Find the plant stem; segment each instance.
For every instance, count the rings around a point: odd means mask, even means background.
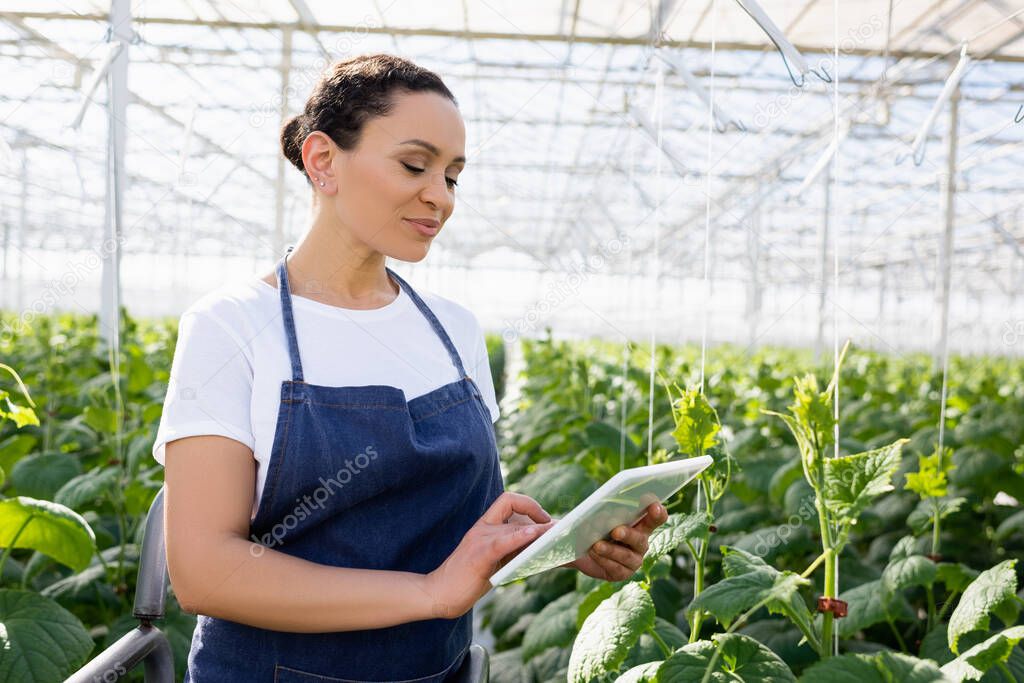
[[[900,647],[902,652],[909,652],[905,642],[895,625],[893,621],[890,619],[887,621]]]
[[[655,627],[653,625],[648,631],[648,632],[659,646],[664,654],[666,659],[672,655],[673,651],[657,632]]]
[[[739,616],[725,632],[724,636],[733,633],[739,626],[744,624],[747,619],[769,602],[771,598],[767,598],[759,602],[746,612]],[[721,647],[721,639],[719,639],[714,652],[705,670],[701,683],[707,683],[710,679],[714,667],[719,659]]]
[[[801,575],[801,578],[808,578],[826,558],[826,554],[824,552],[815,559]]]
[[[945,615],[949,608],[953,605],[955,597],[959,594],[959,591],[953,591],[947,598],[943,606],[940,610],[937,616],[936,623],[941,623]]]
[[[828,598],[834,598],[836,590],[836,572],[838,558],[832,548],[825,548],[825,573],[824,596]],[[822,657],[827,658],[833,654],[833,625],[834,615],[830,612],[823,612],[821,644],[822,648]]]
[[[932,501],[933,509],[933,527],[931,553],[934,557],[939,555],[940,541],[940,515],[938,499],[933,497]]]
[[[936,605],[934,595],[933,586],[930,584],[926,586],[926,591],[928,612],[927,625],[927,631],[931,631],[935,623],[936,609]]]
[[[695,560],[694,591],[694,599],[704,590],[704,571],[706,559],[707,547],[708,543],[704,542],[696,549]],[[691,620],[689,642],[692,643],[698,639],[704,616],[703,610],[695,610]]]
[[[3,555],[0,558],[0,581],[2,583],[3,569],[9,556],[11,553],[22,533],[35,516],[34,514],[30,514],[18,529],[8,547],[4,549]]]

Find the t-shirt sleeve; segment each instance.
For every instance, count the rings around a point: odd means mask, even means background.
[[[253,449],[255,444],[251,416],[251,399],[253,380],[252,363],[246,347],[226,323],[212,310],[204,309],[186,311],[179,322],[179,331],[171,369],[169,383],[152,455],[161,464],[165,464],[165,443],[185,437],[204,435],[220,435],[236,440]]]
[[[475,340],[473,362],[471,374],[476,382],[491,413],[492,422],[496,422],[500,416],[500,412],[497,400],[486,343],[485,334],[474,318],[474,332]]]

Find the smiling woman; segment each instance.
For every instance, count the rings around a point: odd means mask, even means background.
[[[503,493],[492,424],[498,414],[482,332],[473,314],[451,301],[415,290],[384,265],[386,257],[419,262],[454,209],[454,186],[464,163],[464,126],[452,95],[437,76],[395,56],[375,55],[338,62],[315,88],[303,112],[282,129],[282,152],[309,179],[312,190],[311,220],[302,238],[271,273],[209,294],[184,313],[154,456],[166,465],[168,562],[172,583],[181,602],[200,616],[191,647],[186,681],[446,679],[457,674],[472,634],[470,608],[487,587],[487,578],[501,558],[528,542],[530,525],[503,525],[515,508],[542,522],[546,517],[535,502]]]
[[[297,245],[268,273],[208,294],[183,315],[154,455],[166,468],[166,543],[170,578],[181,604],[198,616],[185,681],[411,681],[436,683],[457,678],[471,641],[473,604],[490,589],[489,577],[552,523],[549,515],[528,496],[504,492],[492,422],[499,417],[483,334],[474,314],[452,301],[416,290],[384,264],[387,257],[420,262],[454,210],[457,178],[465,163],[465,128],[454,98],[437,75],[391,55],[371,55],[338,62],[316,86],[302,113],[283,126],[282,152],[311,182],[310,223]],[[577,568],[596,577],[619,577],[638,568],[649,531],[645,527]]]

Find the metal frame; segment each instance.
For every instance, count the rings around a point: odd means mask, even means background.
[[[215,17],[131,16],[140,43],[130,46],[131,71],[205,82],[208,72],[259,73],[280,85],[273,106],[264,106],[266,121],[280,125],[312,82],[316,61],[345,47],[402,50],[443,74],[460,96],[471,135],[470,171],[460,189],[459,238],[436,246],[446,265],[489,268],[514,253],[518,268],[564,273],[624,229],[635,236],[631,272],[621,259],[607,265],[608,274],[642,277],[654,247],[652,228],[631,212],[637,205],[652,209],[656,149],[650,140],[639,153],[630,188],[620,158],[635,123],[629,109],[648,110],[654,84],[648,68],[654,49],[683,50],[696,79],[708,79],[710,2],[661,4],[640,13],[625,1],[602,15],[609,26],[595,24],[597,5],[587,0],[563,0],[547,32],[514,30],[525,17],[505,16],[502,31],[480,22],[494,14],[468,0],[459,0],[449,25],[419,27],[402,23],[403,8],[375,4],[375,14],[353,24],[318,20],[320,5],[310,0],[283,0],[270,14],[214,4]],[[837,201],[862,223],[836,226],[845,249],[856,257],[841,277],[852,288],[875,288],[883,279],[890,293],[913,292],[934,278],[935,263],[949,263],[951,288],[1004,297],[1011,290],[1024,242],[1019,174],[1012,174],[1024,149],[1024,125],[1013,125],[1013,115],[1024,98],[1024,19],[994,0],[905,0],[880,41],[877,21],[888,21],[882,0],[865,25],[876,34],[843,47],[843,118],[851,121]],[[188,253],[197,242],[224,255],[277,254],[298,220],[306,186],[278,154],[272,125],[259,130],[260,145],[237,148],[227,136],[198,123],[189,162],[206,170],[201,188],[169,184],[158,172],[162,140],[187,128],[174,102],[163,102],[114,72],[109,93],[113,110],[124,108],[130,159],[112,166],[133,191],[120,202],[116,183],[100,196],[36,174],[31,185],[14,167],[0,173],[11,180],[0,193],[0,210],[12,216],[23,193],[29,207],[24,220],[4,228],[8,252],[20,244],[57,251],[95,245],[95,238],[61,226],[60,216],[90,216],[111,201],[125,212],[119,223],[126,236],[125,252]],[[729,129],[714,135],[715,177],[712,205],[716,280],[738,279],[764,287],[799,281],[812,286],[820,271],[817,243],[820,197],[789,198],[832,137],[827,87],[793,88],[769,42],[723,36],[717,43],[717,96],[748,125],[747,133]],[[702,104],[671,71],[666,76],[665,146],[675,163],[666,167],[662,260],[678,265],[665,273],[666,283],[701,272],[691,253],[702,232],[704,203],[699,176],[704,142]],[[26,69],[73,68],[74,79],[52,78],[24,97],[0,91],[0,105],[57,107],[88,75],[96,60],[82,40],[68,41],[69,31],[108,24],[111,18],[85,10],[74,12],[0,11],[13,39],[0,34],[0,60]],[[960,136],[954,150],[936,144],[946,137],[933,131],[927,161],[921,169],[893,163],[937,92],[961,37],[971,37],[976,62],[960,91]],[[818,61],[831,56],[831,31],[813,32],[832,12],[829,1],[767,2],[802,53]],[[87,176],[108,166],[105,146],[69,146],[12,117],[0,122],[0,134],[32,159],[40,148],[53,158],[73,154]],[[204,101],[203,115],[225,121],[246,119],[254,92],[232,76]],[[950,211],[937,208],[947,155],[956,154],[957,200]],[[755,222],[760,273],[754,278],[743,266]],[[176,227],[182,206],[188,206],[195,229],[183,245]],[[112,319],[116,288],[104,281],[106,319]],[[933,228],[940,216],[955,234],[947,252],[944,232]],[[173,30],[202,32],[202,41],[175,39]],[[767,107],[789,102],[779,113],[754,126]],[[251,203],[252,186],[274,187]],[[1008,18],[993,29],[993,15]]]

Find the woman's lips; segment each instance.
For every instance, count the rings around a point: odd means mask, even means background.
[[[440,229],[440,225],[432,226],[409,219],[401,219],[414,228],[416,231],[425,236],[431,237],[436,236]]]

